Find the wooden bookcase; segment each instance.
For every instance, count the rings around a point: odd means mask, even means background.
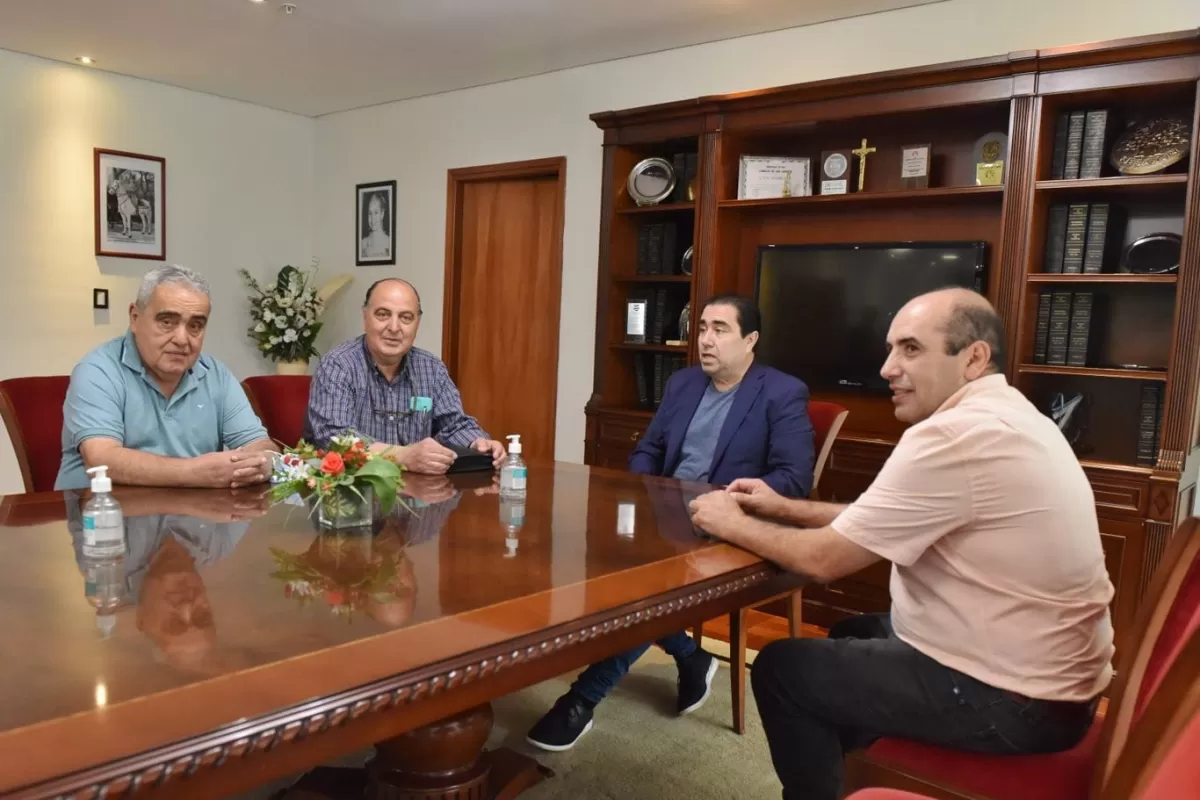
[[[1094,489],[1108,564],[1117,593],[1113,613],[1121,641],[1173,526],[1193,508],[1200,449],[1197,402],[1200,376],[1200,182],[1197,178],[1200,80],[1200,31],[1081,45],[594,114],[591,118],[604,132],[594,389],[587,408],[586,463],[624,469],[628,454],[652,417],[637,376],[657,355],[667,370],[676,356],[695,363],[694,335],[686,344],[625,344],[625,302],[635,291],[658,290],[695,308],[712,294],[730,291],[753,295],[759,245],[974,239],[988,243],[987,295],[1006,322],[1007,379],[1045,410],[1057,395],[1085,394],[1088,425],[1077,450]],[[1057,179],[1054,158],[1058,121],[1062,114],[1106,108],[1117,121],[1165,111],[1183,112],[1193,124],[1189,158],[1174,168],[1147,176],[1115,175],[1110,167],[1098,179]],[[1184,236],[1178,273],[1151,276],[1118,272],[1110,256],[1099,275],[1044,272],[1049,217],[1054,206],[1107,202],[1127,210],[1125,238],[1164,229]],[[851,410],[822,479],[822,498],[849,503],[870,484],[903,430],[886,398],[859,393],[813,391],[814,399],[833,399]],[[818,182],[821,151],[858,147],[864,137],[873,148],[861,193],[737,200],[738,161],[743,154],[809,157]],[[1048,363],[1039,354],[1037,327],[1039,296],[1056,291],[1087,292],[1096,297],[1092,325],[1103,345],[1082,367]],[[888,608],[888,565],[882,564],[833,584],[805,590],[805,621],[827,626],[845,615]],[[637,207],[625,188],[630,170],[644,157],[668,159],[694,152],[697,167],[692,194],[657,206]],[[639,222],[672,220],[681,232],[675,253],[694,245],[692,274],[638,275]],[[1008,135],[1002,186],[976,186],[975,142],[995,130]],[[900,178],[901,146],[930,143],[933,157],[928,189],[905,189]],[[1160,422],[1149,460],[1138,455],[1140,403],[1144,386],[1157,387],[1162,396]]]

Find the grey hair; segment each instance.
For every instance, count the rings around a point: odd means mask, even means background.
[[[990,351],[989,373],[1004,373],[1004,348],[1005,332],[1002,320],[990,306],[964,303],[956,303],[944,326],[946,355],[956,355],[974,342],[981,341],[989,345]]]
[[[144,276],[135,301],[136,308],[140,311],[144,311],[156,288],[161,285],[169,283],[182,285],[206,296],[211,301],[211,297],[209,285],[206,279],[198,273],[188,268],[176,265],[166,265],[149,270]]]

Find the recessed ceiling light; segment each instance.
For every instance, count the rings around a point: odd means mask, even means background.
[[[265,0],[250,0],[250,2],[258,4],[265,2]]]
[[[92,57],[84,55],[76,58],[79,63],[86,65],[91,65],[96,63]]]

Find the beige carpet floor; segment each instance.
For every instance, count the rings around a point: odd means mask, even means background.
[[[529,746],[523,739],[528,730],[567,688],[575,675],[562,676],[493,702],[495,724],[489,747],[506,746],[533,756],[556,774],[521,796],[523,800],[659,800],[663,798],[687,798],[691,800],[771,799],[780,797],[780,788],[774,773],[753,699],[748,696],[745,736],[733,733],[728,665],[723,662],[714,680],[712,695],[702,708],[684,718],[674,713],[676,674],[672,659],[653,647],[597,710],[594,726],[571,751],[550,754]],[[291,781],[286,780],[241,796],[238,800],[263,800]],[[339,763],[362,764],[370,754],[363,752]],[[706,649],[722,653],[722,643],[705,640]]]

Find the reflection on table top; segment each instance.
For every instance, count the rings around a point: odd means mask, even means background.
[[[442,478],[406,475],[408,503],[366,531],[320,531],[304,505],[268,505],[254,493],[192,490],[117,489],[126,517],[126,553],[118,559],[93,559],[84,552],[80,509],[86,496],[74,493],[9,496],[0,504],[0,621],[8,641],[0,667],[0,763],[11,735],[32,736],[29,726],[81,715],[116,721],[121,706],[155,697],[181,722],[169,734],[180,736],[393,675],[554,625],[759,564],[747,553],[708,540],[693,530],[685,508],[689,498],[710,487],[558,463],[531,467],[525,506],[499,498],[491,474]]]

